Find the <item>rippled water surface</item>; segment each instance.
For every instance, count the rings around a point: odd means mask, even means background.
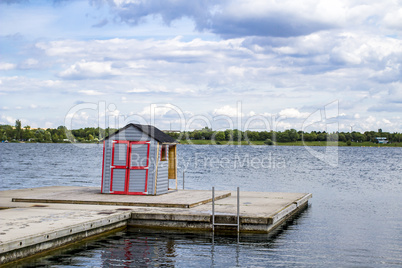
[[[213,236],[208,233],[179,233],[145,230],[130,229],[96,241],[89,242],[25,265],[33,267],[135,267],[140,266],[195,267],[265,267],[269,266],[330,267],[402,267],[402,148],[352,147],[331,148],[319,147],[310,148],[312,152],[303,147],[267,146],[200,146],[178,145],[179,163],[179,188],[182,188],[182,175],[185,170],[185,189],[210,189],[213,185],[218,190],[235,190],[238,185],[242,191],[272,191],[313,193],[309,208],[275,235],[242,235],[238,238],[229,236]],[[2,190],[54,185],[101,186],[102,145],[87,145],[79,147],[71,144],[0,144],[0,177]]]

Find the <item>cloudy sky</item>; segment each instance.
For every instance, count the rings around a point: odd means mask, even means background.
[[[200,1],[178,0],[154,0],[24,1],[0,0],[0,124],[14,124],[17,118],[30,127],[55,127],[66,124],[70,128],[108,124],[123,126],[128,122],[151,123],[163,129],[191,129],[208,126],[218,129],[228,128],[281,130],[290,128],[303,129],[354,131],[377,130],[402,132],[402,2],[393,0],[374,1],[346,0],[306,0],[302,1],[274,0],[208,0]]]

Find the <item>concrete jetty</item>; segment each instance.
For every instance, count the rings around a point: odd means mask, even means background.
[[[47,251],[114,230],[130,226],[137,227],[197,230],[212,231],[211,191],[195,190],[181,190],[158,196],[108,195],[100,193],[100,188],[94,187],[69,187],[46,187],[4,191],[0,191],[0,264],[4,264]],[[240,232],[256,232],[269,233],[288,219],[304,209],[312,195],[307,193],[242,192],[241,192],[240,193]],[[219,223],[234,223],[236,219],[237,205],[237,199],[236,192],[226,191],[215,191],[215,221]],[[230,226],[224,226],[218,225],[214,230],[230,232],[238,230]]]

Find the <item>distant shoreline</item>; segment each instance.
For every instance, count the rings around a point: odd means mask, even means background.
[[[243,145],[247,146],[252,145],[265,146],[269,147],[270,146],[327,146],[350,147],[402,147],[402,142],[397,143],[379,144],[371,142],[351,142],[351,145],[347,145],[347,142],[321,141],[309,141],[301,142],[303,141],[289,142],[276,142],[271,145],[267,145],[262,141],[252,141],[248,142],[246,141],[222,141],[200,140],[180,140],[178,144],[187,145],[219,145],[223,146],[228,145]],[[41,144],[71,144],[71,142],[41,142]],[[95,141],[91,142],[78,142],[73,144],[102,144],[103,142],[99,142]],[[11,141],[10,143],[16,144],[17,143],[21,144],[22,143],[39,143],[37,142],[33,142]],[[0,142],[1,144],[6,142]]]
[[[312,141],[280,142],[276,142],[272,145],[267,145],[262,141],[249,141],[251,142],[243,141],[240,142],[236,141],[223,141],[217,142],[219,141],[203,140],[181,140],[180,144],[208,145],[253,145],[276,146],[330,146],[351,147],[402,147],[402,142],[398,143],[379,144],[371,142],[351,142],[351,145],[347,146],[347,142],[321,141],[323,142],[317,141]]]

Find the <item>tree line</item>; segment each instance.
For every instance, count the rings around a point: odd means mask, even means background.
[[[380,129],[377,131],[367,131],[363,133],[357,132],[334,132],[330,133],[318,131],[305,132],[292,129],[281,131],[243,131],[235,129],[234,130],[214,131],[210,128],[206,127],[198,130],[179,132],[167,132],[168,135],[178,140],[198,140],[227,141],[263,141],[267,144],[272,144],[276,142],[318,141],[367,142],[365,141],[377,142],[377,137],[384,137],[390,142],[401,142],[402,138],[402,134],[396,132],[392,133],[388,132],[384,132]],[[22,127],[20,120],[16,120],[15,126],[7,125],[0,125],[0,137],[2,141],[52,142],[69,142],[66,126],[60,126],[56,128],[49,128],[45,129],[39,128],[35,129],[27,125]],[[116,131],[118,129],[107,128],[107,129],[89,127],[71,130],[71,133],[76,142],[96,142],[101,140]]]
[[[349,141],[354,142],[364,142],[366,141],[377,142],[377,137],[384,137],[390,142],[400,142],[402,139],[402,133],[394,133],[384,132],[380,129],[377,131],[367,131],[363,133],[354,131],[352,132],[334,132],[330,133],[318,131],[305,132],[294,129],[290,129],[283,131],[243,131],[235,129],[233,130],[228,129],[224,131],[214,131],[210,128],[206,127],[204,129],[185,132],[167,133],[175,139],[205,140],[226,141],[250,141],[281,142],[312,141],[340,141],[345,142]]]
[[[32,128],[28,125],[22,127],[20,120],[16,120],[15,126],[7,125],[0,125],[0,139],[3,141],[21,141],[44,142],[61,142],[65,139],[67,139],[66,133],[66,129],[63,125],[55,129],[50,128],[46,129],[38,128],[36,129]]]
[[[118,130],[116,129],[108,128],[106,129],[90,127],[75,129],[70,131],[64,126],[59,126],[56,128],[32,128],[28,125],[22,126],[21,121],[17,119],[14,126],[8,125],[0,125],[0,140],[4,142],[5,141],[14,141],[37,142],[52,142],[56,143],[61,142],[70,142],[68,133],[72,134],[74,141],[83,142],[95,142],[100,140],[114,132]]]

